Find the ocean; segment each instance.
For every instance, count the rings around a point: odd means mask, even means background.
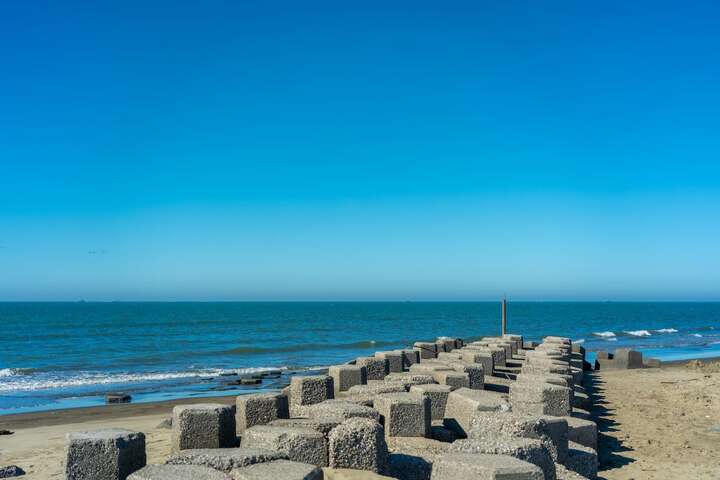
[[[104,404],[106,392],[128,392],[136,403],[199,396],[235,395],[282,387],[294,373],[313,371],[381,350],[410,346],[415,341],[432,340],[441,334],[469,339],[499,334],[499,302],[224,302],[202,303],[0,303],[0,415]],[[649,356],[667,360],[720,356],[720,303],[510,302],[508,312],[509,330],[533,341],[550,334],[568,336],[591,352],[631,346]],[[264,372],[273,373],[258,386],[233,385],[239,376]]]

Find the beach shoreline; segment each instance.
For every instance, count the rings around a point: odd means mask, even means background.
[[[593,415],[597,417],[600,436],[600,478],[611,480],[626,480],[631,478],[670,479],[681,470],[692,472],[691,478],[707,479],[716,478],[720,468],[720,450],[708,446],[720,439],[720,432],[712,432],[712,426],[720,423],[720,366],[717,358],[665,362],[661,368],[614,371],[595,371],[600,387],[598,392],[600,401]],[[162,463],[170,451],[170,430],[162,421],[171,418],[174,405],[210,401],[233,405],[236,396],[222,397],[200,397],[148,403],[112,405],[0,416],[0,428],[14,431],[12,435],[0,436],[0,457],[4,464],[17,464],[27,469],[27,479],[45,480],[61,478],[65,433],[104,427],[121,427],[145,432],[147,436],[148,463]],[[668,444],[682,452],[684,458],[668,457],[669,453],[661,444]],[[699,409],[694,402],[701,402],[703,408]],[[677,406],[680,398],[685,402]]]

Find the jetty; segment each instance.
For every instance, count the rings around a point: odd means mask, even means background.
[[[294,376],[281,392],[238,395],[234,405],[207,403],[174,406],[172,421],[172,454],[161,464],[147,464],[145,435],[138,431],[110,429],[70,433],[66,439],[65,479],[69,480],[255,480],[321,480],[329,469],[349,469],[367,473],[367,478],[392,478],[403,480],[501,479],[506,480],[596,479],[598,467],[598,430],[591,414],[593,375],[583,347],[562,336],[547,336],[540,342],[526,342],[521,335],[505,334],[468,342],[456,337],[439,337],[433,342],[418,342],[402,350],[383,351],[330,367],[320,375]],[[615,359],[599,358],[604,368],[621,368],[621,364],[636,366],[638,360],[634,353],[616,353]]]

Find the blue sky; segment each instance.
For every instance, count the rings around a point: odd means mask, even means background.
[[[51,2],[35,1],[2,5],[0,18],[0,300],[383,299],[495,299],[504,293],[516,299],[696,299],[720,299],[720,134],[720,9],[715,2],[359,2]]]

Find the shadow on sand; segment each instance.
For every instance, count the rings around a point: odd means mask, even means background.
[[[598,456],[599,462],[598,479],[604,479],[601,472],[621,467],[634,462],[633,459],[621,454],[633,450],[623,445],[622,441],[615,438],[607,433],[620,431],[621,424],[614,420],[615,415],[605,399],[604,390],[604,383],[597,372],[585,372],[585,385],[593,403],[592,416],[598,427]]]

